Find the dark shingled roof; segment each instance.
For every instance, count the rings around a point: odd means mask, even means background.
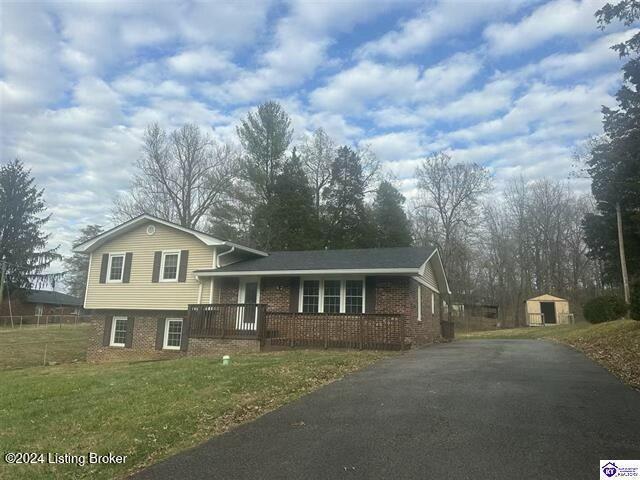
[[[76,306],[83,306],[83,301],[76,297],[66,294],[60,292],[44,290],[32,290],[27,294],[26,301],[30,303],[43,304],[65,305]]]
[[[270,252],[269,256],[237,262],[214,270],[218,272],[276,271],[301,270],[357,269],[416,268],[422,266],[436,248],[414,247],[397,247],[395,248],[382,248],[330,250],[294,251],[282,251]]]

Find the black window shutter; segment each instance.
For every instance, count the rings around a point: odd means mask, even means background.
[[[163,346],[164,338],[165,318],[158,318],[157,323],[156,340],[156,344],[155,346],[156,350],[162,350]]]
[[[300,281],[300,277],[290,277],[290,300],[289,311],[294,313],[298,312],[299,304],[299,295]]]
[[[180,262],[178,276],[178,282],[184,282],[186,281],[188,261],[189,251],[187,250],[182,250],[180,256]]]
[[[112,323],[112,316],[106,316],[105,318],[103,336],[103,346],[109,346],[110,342]]]
[[[127,329],[125,339],[125,348],[131,348],[132,346],[133,337],[134,325],[134,317],[128,317],[127,324]]]
[[[130,278],[132,263],[132,256],[133,254],[131,252],[127,252],[125,255],[124,269],[123,274],[123,283],[128,283],[130,282]]]
[[[189,339],[190,325],[190,321],[189,317],[187,317],[183,319],[182,328],[181,341],[180,350],[183,351],[187,351],[188,347]]]
[[[155,252],[154,253],[154,260],[152,274],[152,282],[154,283],[159,283],[160,267],[161,263],[162,253],[161,251],[157,251]]]
[[[365,293],[366,301],[365,309],[366,313],[375,313],[376,297],[376,276],[367,276],[365,279]]]
[[[106,283],[107,274],[107,270],[109,258],[109,254],[105,252],[102,256],[101,268],[100,273],[100,278],[99,282],[102,283]]]

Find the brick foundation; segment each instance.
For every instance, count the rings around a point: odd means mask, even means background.
[[[123,310],[96,311],[92,323],[93,331],[90,337],[87,352],[87,362],[117,361],[132,361],[176,358],[193,355],[202,356],[258,352],[261,348],[258,340],[250,340],[190,338],[187,351],[156,349],[157,322],[159,318],[186,318],[187,311],[145,311]],[[103,346],[103,338],[106,318],[112,316],[125,316],[134,318],[133,338],[131,348],[107,346]]]

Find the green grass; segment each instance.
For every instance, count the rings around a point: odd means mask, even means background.
[[[0,459],[0,478],[81,478],[104,479],[117,478],[198,443],[235,425],[254,418],[349,372],[363,367],[388,354],[373,352],[342,351],[289,351],[232,357],[232,365],[223,368],[219,359],[193,358],[151,362],[106,364],[72,364],[0,372],[0,452],[52,452],[76,454],[90,452],[122,454],[129,456],[125,465],[80,466],[48,465],[7,465]]]
[[[0,370],[41,365],[46,360],[47,363],[67,363],[85,360],[88,337],[92,327],[87,324],[74,326],[70,325],[39,327],[7,328],[0,328]],[[46,346],[46,358],[45,357],[45,344]]]
[[[594,325],[585,323],[573,325],[565,325],[498,330],[458,334],[456,338],[465,339],[541,339],[561,342],[569,345],[581,351],[602,365],[630,385],[640,389],[640,322],[632,320],[619,320]]]

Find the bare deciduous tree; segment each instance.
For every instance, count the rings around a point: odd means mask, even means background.
[[[336,145],[323,129],[319,128],[314,132],[312,136],[308,137],[300,149],[302,161],[307,175],[314,191],[314,202],[317,216],[320,216],[320,208],[323,191],[328,184],[331,178],[331,165],[336,155]]]
[[[479,224],[479,208],[482,197],[492,189],[492,179],[487,169],[476,164],[460,163],[453,163],[451,157],[445,153],[438,153],[426,158],[417,169],[416,174],[418,181],[419,196],[417,210],[415,218],[418,219],[417,232],[417,239],[434,241],[440,250],[445,268],[452,279],[452,284],[458,284],[458,290],[466,289],[465,285],[469,283],[464,278],[469,269],[467,263],[470,248],[474,240],[474,233]]]
[[[130,191],[115,201],[113,212],[115,217],[120,221],[147,212],[191,228],[196,227],[215,201],[226,193],[237,170],[237,155],[229,145],[216,143],[208,134],[203,133],[197,125],[187,124],[169,134],[157,124],[152,124],[147,129],[144,136],[143,153],[137,162],[137,171],[132,182]]]

